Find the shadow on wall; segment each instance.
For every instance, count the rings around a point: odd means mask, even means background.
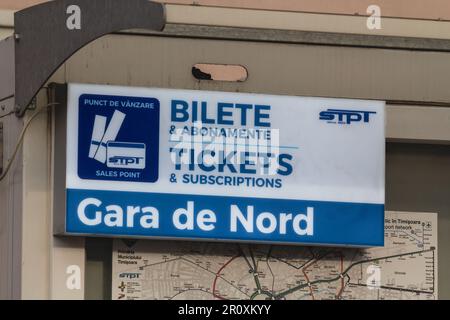
[[[434,212],[438,214],[438,260],[440,276],[439,281],[439,299],[450,299],[450,283],[444,271],[450,269],[450,225],[450,145],[431,145],[388,143],[386,150],[386,210],[399,211],[426,212]]]

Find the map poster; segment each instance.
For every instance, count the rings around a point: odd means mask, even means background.
[[[374,300],[409,299],[419,299],[430,300],[438,298],[437,247],[437,213],[414,213],[386,212],[385,223],[385,246],[373,248],[345,248],[218,243],[202,242],[181,242],[138,240],[114,240],[113,259],[112,299],[124,300],[135,299],[186,299],[190,300],[213,299],[229,300],[242,299],[284,299],[288,300],[335,299],[370,299]]]

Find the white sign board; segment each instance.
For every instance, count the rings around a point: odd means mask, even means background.
[[[67,194],[66,233],[138,237],[193,239],[370,246],[383,245],[385,136],[384,102],[374,101],[282,96],[256,94],[70,84],[68,96],[67,146]]]

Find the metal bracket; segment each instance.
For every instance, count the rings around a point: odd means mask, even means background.
[[[16,113],[21,118],[32,99],[58,68],[77,51],[96,39],[107,34],[128,29],[146,29],[156,31],[163,31],[166,22],[164,5],[145,0],[57,0],[48,2],[19,11],[15,13],[15,32],[14,36],[15,48],[15,91]]]

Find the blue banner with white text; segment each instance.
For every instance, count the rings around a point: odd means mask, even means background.
[[[215,196],[106,191],[67,189],[67,201],[66,232],[73,234],[130,236],[143,237],[243,241],[278,243],[305,243],[331,245],[342,244],[361,246],[382,246],[384,239],[384,205],[357,203],[295,200],[259,198],[223,197]]]

